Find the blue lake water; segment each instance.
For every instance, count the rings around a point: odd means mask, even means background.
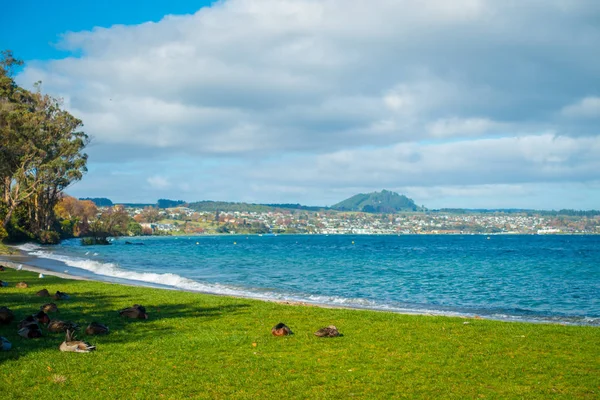
[[[514,235],[472,236],[404,235],[400,236],[298,235],[265,236],[214,236],[122,238],[115,240],[111,246],[81,246],[78,240],[68,240],[57,246],[24,245],[20,248],[36,258],[30,263],[43,267],[104,280],[151,285],[162,285],[180,289],[267,299],[300,301],[332,305],[405,312],[476,316],[498,319],[600,325],[600,236],[524,236]],[[126,241],[144,244],[130,246]]]

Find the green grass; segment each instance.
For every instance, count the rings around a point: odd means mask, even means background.
[[[47,277],[42,279],[30,272],[9,270],[0,273],[0,279],[10,282],[12,287],[0,288],[0,304],[11,308],[18,317],[11,326],[0,326],[0,333],[13,343],[13,350],[0,353],[0,395],[2,399],[33,398],[37,399],[168,398],[255,399],[440,398],[600,398],[600,328],[513,323],[484,320],[424,316],[288,305],[235,298]],[[60,318],[76,321],[83,325],[93,320],[109,325],[111,332],[108,336],[87,337],[82,331],[78,337],[97,345],[97,351],[88,354],[62,353],[57,349],[65,336],[50,333],[37,340],[22,339],[16,333],[16,323],[46,302],[33,294],[43,288],[68,292],[72,300],[58,302]],[[123,320],[115,311],[135,303],[146,305],[150,317],[147,321]],[[312,333],[329,324],[335,324],[345,336],[331,339],[317,338]],[[273,337],[269,329],[279,322],[287,323],[296,334],[289,337]],[[29,289],[15,289],[14,284],[22,279],[30,284]]]

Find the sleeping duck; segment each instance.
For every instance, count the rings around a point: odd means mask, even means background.
[[[342,336],[334,325],[330,325],[330,326],[322,328],[316,332],[314,334],[319,337],[335,337]]]
[[[105,325],[97,322],[91,322],[86,329],[85,332],[88,335],[109,334],[109,330],[108,326]]]
[[[50,297],[50,294],[48,290],[44,288],[45,289],[39,290],[41,291],[36,292],[36,295],[42,297]]]
[[[293,334],[293,333],[290,328],[283,323],[278,324],[272,328],[272,334],[275,336],[284,336]]]
[[[48,303],[41,306],[40,305],[40,310],[46,312],[46,313],[51,312],[58,312],[58,309],[55,303]]]
[[[4,337],[0,337],[0,351],[7,351],[11,349],[12,346],[9,340]]]
[[[60,333],[65,332],[68,330],[73,331],[79,328],[77,324],[70,321],[52,320],[48,323],[48,331],[52,333]]]
[[[122,316],[135,319],[148,319],[148,315],[146,314],[146,310],[143,306],[135,304],[134,306],[120,310],[119,313]]]
[[[67,294],[63,292],[58,291],[51,297],[56,300],[66,300],[70,298],[71,297]]]
[[[60,351],[65,352],[84,352],[86,353],[95,350],[96,347],[91,345],[84,341],[75,340],[75,338],[71,330],[67,330],[66,333],[65,341],[61,343],[59,347]]]
[[[13,312],[7,307],[4,306],[0,307],[0,324],[9,324],[14,320],[14,316]]]
[[[38,338],[42,337],[42,332],[38,324],[37,323],[33,323],[33,324],[28,325],[20,329],[19,328],[18,334],[23,337],[26,338]]]
[[[28,284],[27,283],[22,281],[23,282],[19,282],[14,286],[17,288],[23,289],[24,288],[28,288]]]

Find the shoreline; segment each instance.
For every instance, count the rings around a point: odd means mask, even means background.
[[[9,246],[20,254],[12,255],[0,254],[0,265],[15,269],[21,264],[23,270],[72,280],[114,284],[123,286],[136,287],[142,287],[184,292],[213,296],[255,300],[280,304],[331,309],[357,310],[398,314],[405,315],[417,315],[437,317],[490,320],[504,322],[513,322],[533,324],[545,324],[575,326],[598,326],[599,317],[577,316],[559,316],[543,315],[531,317],[507,314],[503,313],[498,316],[485,314],[486,309],[482,312],[466,310],[439,310],[427,308],[422,309],[400,308],[379,308],[350,304],[336,304],[292,298],[281,299],[232,293],[221,293],[204,290],[183,288],[183,287],[140,280],[115,277],[82,270],[91,276],[84,276],[71,273],[65,270],[63,272],[34,265],[27,262],[34,259],[45,260],[45,258],[27,254],[25,251],[15,246]],[[52,260],[58,262],[66,268],[79,268],[69,266],[62,261]]]

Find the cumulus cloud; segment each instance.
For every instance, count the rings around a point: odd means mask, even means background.
[[[575,103],[564,107],[561,111],[563,115],[570,117],[595,118],[600,118],[600,97],[590,96],[586,97]]]
[[[592,0],[565,1],[417,0],[326,0],[223,0],[187,16],[167,16],[157,23],[103,28],[64,34],[61,46],[82,56],[29,64],[18,78],[23,85],[42,80],[46,91],[63,97],[68,108],[85,122],[86,131],[94,137],[90,162],[111,163],[125,157],[153,169],[150,160],[214,160],[220,171],[242,169],[245,181],[226,177],[230,187],[214,182],[208,187],[206,174],[197,186],[228,200],[240,185],[248,188],[247,197],[259,192],[246,184],[288,194],[290,200],[312,182],[308,193],[330,184],[334,194],[344,184],[347,192],[361,187],[508,184],[523,182],[590,181],[598,152],[596,120],[600,109],[600,59],[596,56],[600,35],[600,3]],[[157,190],[169,187],[164,170],[146,181]],[[197,174],[215,173],[202,167]]]
[[[150,186],[156,189],[168,189],[171,185],[169,181],[164,177],[160,176],[153,176],[146,179]]]

